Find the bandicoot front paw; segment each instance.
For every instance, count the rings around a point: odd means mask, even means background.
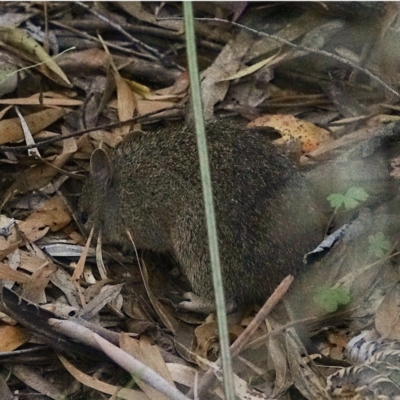
[[[188,311],[206,314],[213,312],[216,310],[214,301],[206,300],[191,292],[186,292],[182,297],[186,300],[179,303],[179,309],[183,311]],[[236,302],[228,302],[226,305],[227,313],[233,312],[236,308]]]

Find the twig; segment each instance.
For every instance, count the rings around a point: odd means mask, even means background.
[[[199,18],[196,20],[213,21],[221,22],[225,23],[229,23],[233,25],[247,30],[258,35],[266,37],[287,45],[296,49],[321,55],[334,59],[340,62],[350,66],[355,69],[365,74],[395,96],[400,97],[400,94],[383,81],[376,75],[369,71],[368,69],[361,67],[352,61],[341,57],[329,52],[323,50],[310,48],[305,46],[295,44],[287,40],[275,35],[262,32],[253,29],[241,24],[218,18]]]
[[[99,39],[86,33],[86,32],[82,31],[56,21],[50,21],[50,23],[54,25],[74,33],[79,36],[96,43],[100,43]],[[155,57],[150,55],[141,53],[131,49],[111,43],[106,41],[107,46],[114,49],[131,55],[138,56],[148,60],[155,61]]]
[[[83,134],[98,130],[100,129],[107,130],[119,127],[136,121],[162,112],[167,111],[174,109],[183,108],[183,106],[177,106],[168,107],[158,110],[139,116],[134,117],[130,119],[109,124],[90,128],[75,132],[69,134],[51,138],[36,144],[24,146],[0,146],[0,153],[4,153],[8,151],[21,152],[36,147],[38,148],[47,146],[48,145],[69,138],[83,135]]]
[[[180,42],[184,45],[185,37],[181,34],[172,32],[168,29],[151,26],[143,26],[135,25],[125,22],[121,22],[120,25],[126,30],[133,33],[148,35],[161,39],[165,39]],[[71,29],[72,32],[83,33],[78,30],[83,25],[81,20],[76,21],[72,20],[68,20],[64,24],[54,21],[49,22],[66,29]],[[85,20],[85,29],[94,31],[103,30],[109,27],[109,25],[99,20]],[[199,39],[199,45],[208,49],[215,51],[220,51],[223,47],[223,45],[218,43],[213,42],[206,39]],[[121,47],[121,51],[128,51],[128,49]],[[93,37],[86,33],[91,39]],[[163,54],[168,54],[168,51]]]
[[[77,4],[86,9],[91,13],[100,19],[104,21],[124,35],[128,38],[134,43],[138,46],[144,49],[151,54],[154,55],[153,60],[157,59],[161,60],[163,57],[161,53],[156,49],[150,46],[135,38],[119,25],[107,17],[91,7],[85,3],[78,1],[77,0]]]
[[[352,61],[341,57],[329,52],[323,50],[317,49],[295,44],[274,34],[270,34],[263,32],[257,30],[238,23],[223,19],[219,18],[194,18],[199,21],[218,22],[232,25],[246,30],[255,34],[259,36],[266,37],[289,46],[296,49],[303,51],[318,54],[330,58],[334,59],[355,69],[365,74],[396,97],[400,97],[400,94],[383,81],[376,75],[369,71],[368,69],[361,67]],[[175,17],[171,17],[169,18],[162,18],[165,19],[182,19]]]
[[[186,396],[177,389],[161,376],[146,365],[121,349],[87,328],[71,321],[51,318],[48,321],[49,326],[61,333],[80,342],[104,352],[118,365],[139,379],[148,384],[170,399],[177,400],[189,400]]]

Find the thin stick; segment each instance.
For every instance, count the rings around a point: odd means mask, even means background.
[[[128,38],[134,43],[138,46],[144,49],[149,53],[153,55],[153,60],[159,59],[160,61],[163,57],[158,50],[146,44],[135,38],[131,35],[124,29],[118,24],[112,20],[96,10],[92,8],[87,4],[79,1],[75,2],[87,10],[98,18],[104,21],[124,35]]]
[[[103,352],[118,365],[125,370],[139,379],[148,384],[171,400],[190,400],[185,395],[172,385],[165,379],[145,364],[140,361],[120,348],[114,345],[96,333],[85,327],[69,320],[62,320],[51,318],[48,321],[49,326],[61,333],[80,342],[97,349]]]
[[[24,146],[0,146],[0,153],[4,153],[10,151],[20,152],[36,147],[38,148],[47,146],[48,145],[71,137],[80,136],[86,133],[92,132],[100,129],[107,130],[122,126],[153,115],[166,111],[183,108],[183,106],[176,106],[168,107],[158,110],[142,115],[134,117],[130,119],[109,124],[105,125],[97,126],[79,131],[75,132],[69,134],[51,138],[36,144]]]
[[[74,28],[56,21],[50,21],[50,23],[56,26],[60,27],[86,39],[92,41],[96,43],[100,43],[99,39],[90,35],[83,31]],[[106,45],[110,48],[136,56],[139,56],[145,59],[153,61],[155,60],[155,57],[133,50],[105,41]]]
[[[326,57],[334,59],[344,64],[348,65],[357,70],[365,74],[384,88],[389,92],[397,97],[400,97],[400,94],[383,81],[376,75],[369,71],[368,69],[361,67],[352,61],[341,57],[329,52],[323,50],[317,49],[295,44],[274,34],[270,34],[262,32],[238,23],[223,19],[219,18],[194,18],[198,21],[219,22],[232,25],[246,30],[255,34],[259,36],[266,37],[289,46],[296,49],[303,51],[317,54],[322,55]],[[162,18],[167,20],[174,19],[183,19],[181,18]]]

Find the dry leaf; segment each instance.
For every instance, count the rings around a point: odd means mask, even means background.
[[[44,97],[39,94],[34,95],[26,98],[20,98],[4,99],[0,100],[0,104],[13,105],[32,105],[55,106],[67,106],[65,107],[74,106],[78,106],[83,104],[82,100],[71,99],[65,98],[52,98]]]
[[[44,262],[45,260],[44,259],[39,257],[39,256],[27,251],[24,251],[20,249],[19,251],[19,255],[20,263],[19,268],[20,268],[26,271],[33,273],[43,267]]]
[[[93,139],[100,142],[104,142],[108,146],[112,148],[115,148],[123,139],[120,135],[116,135],[116,134],[112,132],[108,132],[104,130],[97,130],[93,132],[90,132],[89,136]],[[90,150],[92,151],[92,147]]]
[[[18,224],[19,230],[22,232],[29,242],[34,242],[40,239],[46,235],[49,230],[49,229],[43,221],[36,219],[28,220],[24,221],[23,221]]]
[[[149,340],[144,337],[139,340],[130,337],[126,334],[121,334],[120,348],[140,361],[145,364],[165,379],[172,385],[174,385],[173,381],[157,346],[150,344]],[[167,400],[167,397],[139,379],[134,378],[136,383],[151,400]]]
[[[47,109],[42,111],[25,116],[25,120],[28,125],[30,131],[33,135],[44,129],[62,117],[66,114],[66,110],[62,109]],[[8,143],[13,142],[24,139],[23,131],[20,122],[19,118],[13,118],[9,119],[0,121],[0,144]]]
[[[141,115],[158,111],[167,108],[173,107],[173,106],[177,104],[173,102],[161,101],[160,100],[154,101],[142,100],[138,100],[138,114]]]
[[[17,378],[28,386],[34,389],[41,394],[52,399],[56,400],[60,399],[65,398],[64,394],[54,385],[48,380],[44,377],[32,367],[27,365],[19,364],[14,364],[12,368],[12,372]]]
[[[147,86],[141,84],[135,81],[131,80],[125,79],[125,81],[132,91],[137,94],[143,96],[145,96],[151,93],[151,89]]]
[[[28,341],[32,335],[25,330],[25,329],[20,326],[12,326],[1,323],[0,326],[0,352],[8,352],[12,351],[16,349]]]
[[[12,282],[27,283],[30,281],[31,277],[23,272],[17,271],[11,268],[7,265],[1,262],[0,263],[0,279],[3,280],[11,281]]]
[[[278,57],[278,55],[276,54],[274,55],[254,64],[242,69],[228,77],[221,79],[220,81],[234,80],[237,79],[247,76],[253,73],[266,66],[270,66],[274,65],[279,62],[287,56],[284,54]]]
[[[175,332],[179,324],[175,318],[170,312],[167,307],[162,304],[153,293],[152,289],[150,288],[149,283],[148,275],[146,266],[142,258],[142,262],[139,265],[140,271],[147,294],[157,314],[166,327],[172,332]],[[128,229],[126,232],[131,242],[133,247],[135,246],[131,234]]]
[[[184,31],[183,22],[174,20],[166,20],[158,19],[156,15],[146,11],[141,3],[142,2],[118,2],[119,6],[132,16],[137,19],[158,26],[176,31],[176,35],[181,35]]]
[[[193,384],[198,373],[197,369],[182,364],[174,363],[168,363],[166,364],[173,381],[191,388]]]
[[[381,336],[385,338],[390,339],[400,340],[400,316],[399,312],[400,306],[400,284],[396,284],[387,294],[378,309],[375,316],[375,327]]]
[[[187,94],[187,92],[189,88],[190,82],[189,75],[188,71],[184,71],[177,78],[172,86],[162,89],[156,90],[154,93],[157,95],[170,95]]]
[[[197,341],[198,345],[196,350],[196,354],[202,358],[209,361],[214,362],[219,356],[219,344],[218,325],[216,321],[212,321],[199,326],[195,330],[195,334]],[[236,325],[228,325],[229,335],[233,342],[245,329]],[[202,360],[198,358],[197,362],[200,367],[206,370],[209,368],[208,364],[204,364]]]
[[[72,219],[67,207],[62,198],[58,195],[54,195],[51,199],[45,201],[42,208],[33,212],[26,220],[35,220],[41,221],[44,225],[48,226],[53,233],[63,228],[70,223],[71,219]]]
[[[63,365],[69,372],[73,377],[84,385],[92,388],[99,391],[107,394],[112,395],[125,400],[150,400],[145,394],[137,390],[122,388],[108,384],[82,372],[69,362],[67,359],[60,355],[58,356]]]
[[[224,48],[219,54],[211,66],[202,73],[202,79],[201,88],[203,95],[204,116],[206,120],[211,118],[214,114],[214,105],[224,99],[229,88],[230,82],[221,82],[221,79],[237,72],[242,62],[243,57],[254,43],[254,38],[245,31],[240,31],[237,36],[226,44]]]
[[[88,74],[98,74],[99,71],[107,71],[110,63],[109,57],[105,51],[101,49],[97,48],[93,48],[80,51],[76,51],[67,53],[62,55],[60,59],[59,65],[63,67],[71,76],[74,75],[79,74],[83,71]]]
[[[29,35],[22,29],[6,27],[2,27],[0,30],[0,37],[4,42],[18,50],[22,51],[35,57],[37,61],[45,63],[48,68],[56,74],[66,83],[70,86],[70,82],[67,77],[61,69],[56,63],[38,43]]]
[[[55,157],[51,163],[41,164],[31,168],[22,172],[18,180],[12,184],[6,192],[6,196],[16,191],[25,192],[45,187],[60,171],[60,170],[68,160],[72,157],[76,150],[76,142],[74,138],[70,138],[63,141],[63,152],[59,155]]]
[[[132,118],[137,110],[137,104],[135,96],[126,80],[121,77],[118,73],[114,73],[117,88],[118,112],[119,121],[124,121]],[[116,129],[118,133],[123,136],[129,133],[132,128],[131,124],[128,124]]]
[[[45,236],[49,229],[56,231],[61,229],[71,221],[71,217],[62,199],[58,196],[56,196],[45,202],[42,209],[33,212],[26,220],[19,223],[18,226],[28,240],[33,242]]]
[[[83,250],[80,258],[77,263],[73,274],[71,279],[74,284],[76,283],[76,286],[79,287],[77,283],[83,272],[87,256],[90,246],[92,238],[94,232],[94,228],[92,228],[89,235],[88,239]]]
[[[273,114],[275,115],[265,115],[254,120],[248,124],[249,127],[262,126],[266,126],[271,127],[279,131],[285,141],[287,141],[293,138],[301,140],[303,151],[305,152],[309,152],[317,148],[320,144],[331,140],[329,132],[307,121],[300,120],[291,115]]]
[[[39,269],[33,273],[30,280],[24,287],[21,296],[30,301],[37,304],[43,304],[47,302],[47,299],[45,293],[45,289],[47,286],[53,273],[58,269],[52,264],[50,264],[46,261],[42,268]]]
[[[17,66],[2,59],[0,62],[0,97],[8,93],[12,92],[17,88],[18,80],[18,74],[14,72],[18,70]]]

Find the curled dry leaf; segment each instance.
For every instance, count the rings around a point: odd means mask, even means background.
[[[146,267],[144,263],[140,264],[140,269],[142,276],[144,285],[148,296],[156,313],[164,324],[171,332],[175,332],[179,324],[177,320],[166,306],[160,302],[154,294],[148,282],[149,281]]]
[[[201,358],[197,358],[197,362],[200,367],[208,371],[209,365],[205,363],[200,359],[209,360],[213,362],[219,357],[219,346],[218,325],[216,321],[212,321],[199,326],[195,330],[195,335],[197,340],[198,346],[196,350],[196,354]],[[229,325],[229,336],[234,340],[245,330],[242,327],[234,325],[235,326]]]
[[[321,128],[310,122],[298,119],[291,115],[273,114],[275,115],[265,115],[254,120],[248,124],[249,127],[262,126],[266,126],[274,128],[281,134],[283,139],[287,141],[293,138],[301,140],[303,151],[305,152],[309,152],[317,148],[320,144],[331,140],[330,133],[326,130]]]
[[[160,96],[182,95],[186,95],[189,88],[190,82],[188,71],[183,71],[178,77],[175,81],[173,85],[169,87],[157,90],[153,93]]]

